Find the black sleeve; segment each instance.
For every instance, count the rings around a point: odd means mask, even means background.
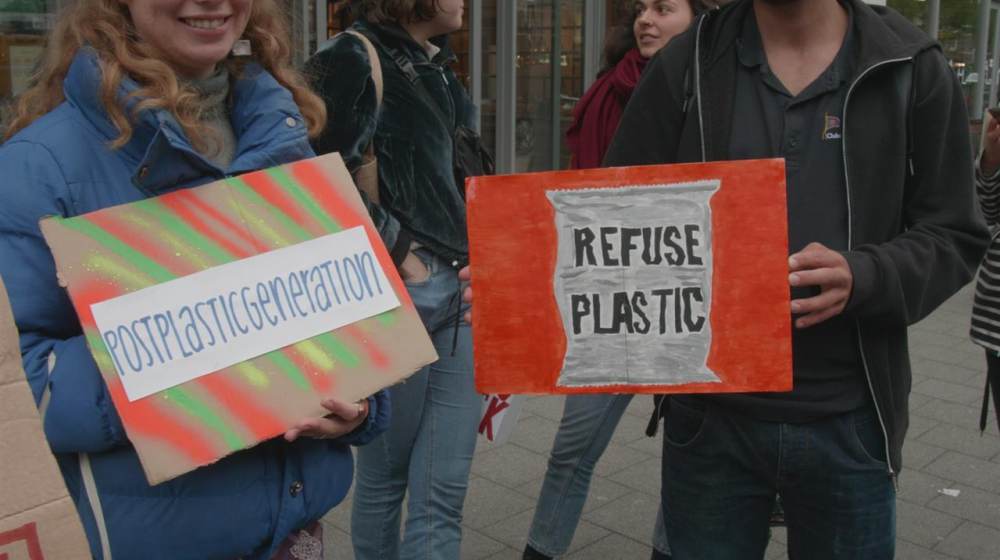
[[[886,243],[862,245],[845,254],[855,279],[852,296],[845,312],[866,320],[891,325],[910,324],[924,317],[971,280],[985,251],[989,238],[987,228],[974,202],[974,176],[967,113],[960,85],[941,53],[935,49],[919,55],[915,63],[916,100],[912,110],[914,176],[908,185],[903,206],[905,231]]]

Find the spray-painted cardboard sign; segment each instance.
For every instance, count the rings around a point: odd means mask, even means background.
[[[784,163],[780,160],[753,161],[590,170],[472,178],[468,195],[470,246],[474,291],[473,326],[477,388],[482,393],[557,393],[622,392],[645,393],[778,391],[791,389],[791,357]]]
[[[401,380],[438,356],[338,154],[331,154],[72,218],[42,220],[42,229],[54,255],[60,280],[67,286],[89,346],[150,482],[161,482],[278,435],[303,418],[328,414],[319,401],[328,396],[354,401]]]

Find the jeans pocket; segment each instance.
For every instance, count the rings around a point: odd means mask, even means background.
[[[695,443],[704,432],[708,417],[708,409],[700,409],[681,402],[673,398],[669,405],[664,430],[664,437],[667,443],[674,447],[687,447]]]
[[[409,288],[418,288],[429,284],[436,271],[435,260],[434,254],[425,249],[419,248],[412,251],[412,254],[418,258],[426,270],[425,276],[418,280],[404,280],[404,285]]]
[[[882,465],[886,464],[886,449],[883,433],[875,410],[864,409],[850,415],[852,423],[854,439],[859,451],[865,459]]]

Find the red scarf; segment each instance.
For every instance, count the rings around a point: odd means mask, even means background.
[[[567,143],[573,155],[571,167],[578,169],[600,167],[604,156],[610,145],[626,104],[637,84],[648,59],[642,57],[638,49],[634,48],[626,53],[622,60],[613,68],[599,77],[595,81],[576,105],[573,111],[573,121],[566,134]]]

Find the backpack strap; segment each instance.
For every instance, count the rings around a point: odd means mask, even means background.
[[[376,103],[375,114],[377,115],[381,107],[383,98],[384,88],[383,76],[380,59],[377,51],[371,40],[365,35],[353,29],[349,29],[343,32],[351,35],[359,39],[364,45],[367,51],[371,70],[371,76],[375,87],[376,99]],[[374,159],[374,133],[364,155],[366,159]]]
[[[355,182],[360,191],[367,196],[369,202],[376,204],[380,203],[378,173],[378,164],[375,152],[375,136],[374,132],[363,154],[361,163],[352,173]],[[366,49],[371,70],[371,78],[374,84],[376,96],[375,119],[377,128],[378,114],[382,106],[384,88],[382,68],[378,53],[373,43],[364,34],[349,28],[343,32],[360,40]]]

